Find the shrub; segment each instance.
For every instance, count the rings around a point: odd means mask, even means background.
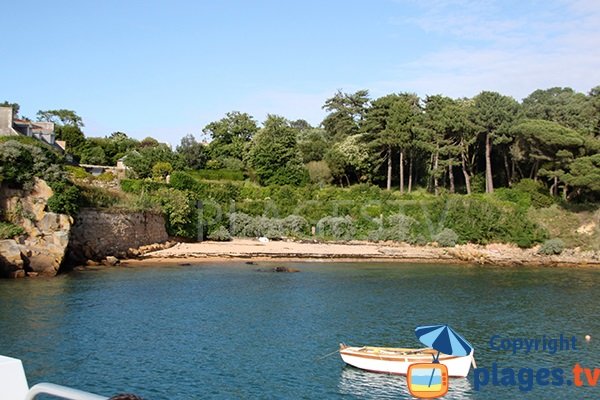
[[[273,218],[269,218],[264,216],[254,217],[254,228],[255,236],[262,236],[266,237],[270,239],[279,239],[284,236],[283,225],[280,219]]]
[[[116,178],[116,177],[113,173],[109,172],[105,172],[94,178],[102,182],[111,182],[115,180]]]
[[[80,192],[78,188],[65,182],[56,182],[49,184],[54,193],[47,201],[47,206],[50,211],[55,213],[66,214],[73,216],[78,212],[81,200]]]
[[[517,183],[513,185],[513,189],[527,194],[530,196],[531,201],[531,205],[536,208],[543,208],[548,207],[554,204],[554,199],[548,194],[547,190],[543,184],[534,180],[530,179],[523,179]]]
[[[18,187],[25,187],[32,183],[33,177],[44,177],[50,168],[56,169],[57,159],[56,155],[47,149],[31,144],[25,144],[15,140],[0,142],[0,174],[5,182]],[[61,166],[57,168],[61,171]],[[50,175],[56,175],[55,173]]]
[[[171,174],[170,181],[170,185],[174,188],[180,190],[194,190],[197,183],[195,179],[189,174],[185,172],[180,171],[176,171]]]
[[[84,185],[79,186],[80,192],[80,204],[85,207],[106,208],[110,208],[119,202],[119,197],[114,193],[106,189],[94,186]]]
[[[388,217],[384,222],[384,226],[388,236],[387,240],[391,240],[403,242],[410,242],[413,238],[412,229],[417,225],[417,221],[413,218],[402,214],[393,214]]]
[[[326,216],[317,222],[317,231],[321,236],[347,240],[354,238],[355,230],[356,232],[351,216],[339,217]]]
[[[21,235],[25,233],[24,229],[20,226],[5,222],[0,222],[0,240],[9,239],[11,239],[17,236]]]
[[[167,231],[170,235],[188,238],[197,238],[198,234],[197,218],[198,214],[194,203],[194,199],[190,196],[189,192],[181,191],[171,188],[164,188],[157,191],[154,195],[161,206],[164,215],[165,215]]]
[[[83,180],[92,177],[90,176],[92,175],[85,171],[85,169],[80,167],[70,166],[66,166],[65,168],[66,170],[70,175],[73,179]]]
[[[142,181],[135,179],[122,179],[120,182],[121,189],[125,192],[128,193],[137,193],[141,192],[142,182]]]
[[[322,185],[330,183],[333,179],[331,171],[328,165],[325,161],[312,161],[305,165],[309,175],[311,183]]]
[[[237,237],[255,237],[254,224],[253,217],[241,212],[237,212],[235,213],[230,213],[229,216],[230,229],[229,230],[232,236]]]
[[[152,174],[153,178],[160,180],[164,180],[173,170],[171,163],[167,162],[162,162],[162,161],[154,164],[152,168]]]
[[[128,179],[124,179],[120,181],[121,188],[124,192],[129,193],[136,193],[138,194],[142,192],[154,192],[162,188],[166,188],[169,186],[164,183],[148,180]]]
[[[547,240],[543,243],[538,251],[539,254],[548,255],[558,255],[562,253],[565,247],[564,243],[561,239],[556,238]]]
[[[448,228],[445,228],[432,238],[441,246],[444,247],[454,247],[459,239],[457,234],[453,230]]]
[[[231,240],[231,236],[229,232],[226,228],[222,226],[219,226],[211,232],[208,236],[208,239],[215,241],[229,241]]]
[[[297,215],[290,215],[283,219],[283,229],[287,235],[294,236],[300,236],[308,233],[309,224],[305,218]]]
[[[219,169],[220,168],[191,171],[190,170],[190,174],[194,177],[198,179],[211,180],[219,180],[240,181],[244,180],[244,176],[243,172],[239,170]],[[208,169],[208,163],[215,160],[211,160],[206,164]]]

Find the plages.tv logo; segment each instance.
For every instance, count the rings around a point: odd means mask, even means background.
[[[489,367],[476,368],[473,375],[474,389],[480,391],[489,386],[517,387],[520,392],[529,392],[536,386],[552,388],[558,388],[564,386],[573,386],[577,387],[588,386],[593,387],[597,385],[600,380],[600,368],[587,368],[578,363],[566,367],[538,368],[525,367],[519,368],[507,367],[495,362]],[[565,352],[578,351],[580,346],[575,335],[561,335],[554,337],[544,335],[539,337],[526,338],[522,337],[518,338],[495,335],[489,339],[489,350],[496,352],[505,352],[513,355],[524,354],[530,354],[534,352],[542,352],[553,355],[559,352]],[[591,337],[586,335],[585,340],[590,341]]]
[[[422,362],[411,364],[407,371],[407,386],[411,395],[416,398],[425,399],[443,397],[449,390],[449,376],[463,377],[467,376],[471,366],[474,362],[473,355],[474,350],[472,345],[448,325],[430,325],[416,328],[415,333],[418,339],[427,346],[433,349],[431,362]]]

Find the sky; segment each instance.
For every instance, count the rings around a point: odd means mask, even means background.
[[[349,92],[367,88],[372,98],[396,92],[414,92],[421,96],[441,94],[453,97],[471,97],[484,90],[497,91],[520,101],[534,90],[565,85],[583,93],[600,84],[600,0],[293,0],[172,0],[34,1],[22,0],[3,3],[0,29],[4,42],[0,65],[0,99],[21,104],[21,115],[34,119],[37,111],[62,108],[74,110],[84,119],[86,136],[105,136],[118,130],[138,139],[151,136],[176,146],[184,135],[192,134],[201,141],[203,127],[234,110],[248,113],[261,123],[268,114],[279,114],[291,120],[302,118],[317,126],[326,114],[321,105],[338,90]]]

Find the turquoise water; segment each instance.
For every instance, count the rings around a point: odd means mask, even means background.
[[[409,398],[404,377],[368,373],[344,365],[337,353],[326,357],[340,344],[420,347],[412,331],[418,325],[448,323],[474,345],[478,367],[491,369],[494,363],[500,368],[570,368],[578,362],[585,367],[600,367],[600,270],[585,268],[496,268],[492,267],[362,263],[290,263],[286,265],[302,270],[298,273],[261,273],[243,262],[193,266],[117,268],[73,273],[52,279],[0,280],[0,354],[22,358],[31,385],[45,380],[107,395],[125,391],[138,393],[149,399],[388,399]],[[521,392],[518,386],[493,386],[492,382],[476,391],[472,372],[468,379],[450,379],[449,399],[509,399],[520,398],[551,399],[600,398],[600,383],[597,388],[568,386],[534,386],[530,392]],[[557,337],[576,335],[578,351],[511,353],[490,350],[489,341],[495,334],[505,338]],[[593,337],[588,344],[582,339],[587,333]]]

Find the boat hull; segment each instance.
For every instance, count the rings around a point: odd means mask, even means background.
[[[409,365],[419,363],[431,363],[433,359],[431,350],[414,354],[410,354],[410,349],[405,349],[407,354],[402,354],[403,352],[392,349],[341,346],[340,353],[342,360],[349,365],[354,367],[373,372],[392,374],[406,375]],[[466,377],[473,362],[473,353],[467,356],[452,356],[441,354],[439,358],[440,363],[446,365],[449,377]]]

